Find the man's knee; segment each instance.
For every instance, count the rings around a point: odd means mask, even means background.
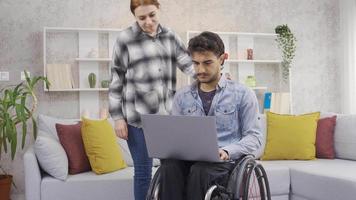
[[[233,165],[225,164],[208,163],[202,162],[198,162],[191,167],[190,172],[190,178],[193,179],[197,179],[207,181],[219,180],[223,179],[223,180],[229,177],[231,169],[232,169]]]
[[[209,176],[209,174],[211,170],[210,171],[210,166],[205,163],[201,162],[199,162],[195,163],[195,164],[191,166],[190,172],[191,176],[195,176],[195,177],[199,176],[200,177],[204,177]]]
[[[171,170],[175,170],[180,168],[181,162],[179,160],[169,159],[163,159],[165,160],[161,160],[161,167],[160,167],[162,171]]]

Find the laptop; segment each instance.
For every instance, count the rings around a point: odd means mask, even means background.
[[[149,157],[163,159],[174,159],[196,161],[221,162],[227,162],[220,159],[218,151],[218,147],[216,127],[215,116],[182,116],[168,115],[144,114],[141,117],[146,144],[148,151]]]

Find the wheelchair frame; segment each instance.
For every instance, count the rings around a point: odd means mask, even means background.
[[[271,200],[271,196],[269,186],[267,175],[262,165],[255,161],[254,156],[250,155],[247,155],[237,161],[236,160],[236,165],[230,174],[229,177],[228,183],[226,187],[218,185],[212,185],[207,191],[205,195],[205,200],[211,200],[216,193],[220,194],[225,194],[229,200],[238,200],[236,199],[248,200],[249,188],[251,177],[254,172],[258,183],[260,196],[258,197],[262,200]],[[150,184],[146,199],[147,200],[159,200],[160,181],[160,168],[158,168]]]

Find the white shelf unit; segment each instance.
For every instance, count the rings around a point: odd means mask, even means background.
[[[256,77],[256,86],[250,88],[256,92],[260,106],[260,110],[263,111],[263,105],[264,93],[268,91],[279,92],[282,79],[281,80],[280,71],[281,57],[275,39],[277,38],[277,34],[273,33],[257,33],[235,32],[230,32],[212,31],[218,34],[224,42],[225,52],[228,53],[228,58],[225,62],[221,73],[229,73],[233,80],[237,81],[244,84],[248,76],[252,76]],[[202,32],[203,31],[187,31],[186,40],[187,38],[187,44],[191,38]],[[247,59],[247,49],[253,49],[253,59]],[[260,72],[270,75],[272,74],[276,77],[268,77],[262,76],[262,80],[260,80],[261,76]],[[189,84],[192,80],[187,80]]]
[[[108,88],[74,88],[70,89],[51,89],[45,91],[47,92],[73,92],[88,91],[108,91]]]
[[[43,50],[44,76],[47,76],[47,64],[70,64],[70,66],[74,82],[73,88],[53,88],[48,90],[44,88],[45,92],[79,92],[79,115],[85,111],[90,111],[91,115],[90,117],[96,117],[99,115],[100,105],[99,101],[100,97],[100,92],[104,92],[108,91],[108,88],[101,88],[101,80],[110,80],[110,64],[113,46],[120,30],[120,29],[85,28],[57,27],[44,27],[43,36]],[[89,88],[88,75],[93,72],[96,76],[96,88]]]
[[[261,86],[259,87],[251,87],[251,89],[256,90],[267,90],[268,88],[269,87]]]
[[[228,59],[224,61],[227,63],[267,63],[280,64],[281,62],[281,60],[249,60],[233,59]]]
[[[110,62],[111,60],[111,58],[77,58],[74,60],[78,61],[82,61],[85,62],[83,61],[92,62]]]
[[[215,33],[221,36],[227,35],[236,36],[244,36],[253,37],[258,38],[256,37],[263,38],[274,38],[278,35],[274,33],[260,33],[242,32],[229,32],[213,31]],[[188,36],[193,34],[196,35],[202,32],[202,31],[193,30],[189,30],[187,33],[187,37]]]

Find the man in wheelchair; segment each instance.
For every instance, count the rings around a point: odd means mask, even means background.
[[[192,58],[197,77],[197,81],[191,85],[180,90],[175,94],[172,111],[172,115],[216,116],[216,125],[220,159],[227,162],[216,163],[167,159],[161,161],[160,188],[160,199],[165,200],[199,200],[204,199],[205,194],[212,184],[226,185],[230,174],[235,165],[233,160],[237,160],[244,155],[251,154],[260,147],[262,138],[260,127],[258,120],[258,103],[254,92],[250,89],[243,85],[227,79],[221,72],[222,66],[227,56],[224,51],[224,45],[222,40],[217,34],[210,32],[203,32],[189,41],[188,50]]]

